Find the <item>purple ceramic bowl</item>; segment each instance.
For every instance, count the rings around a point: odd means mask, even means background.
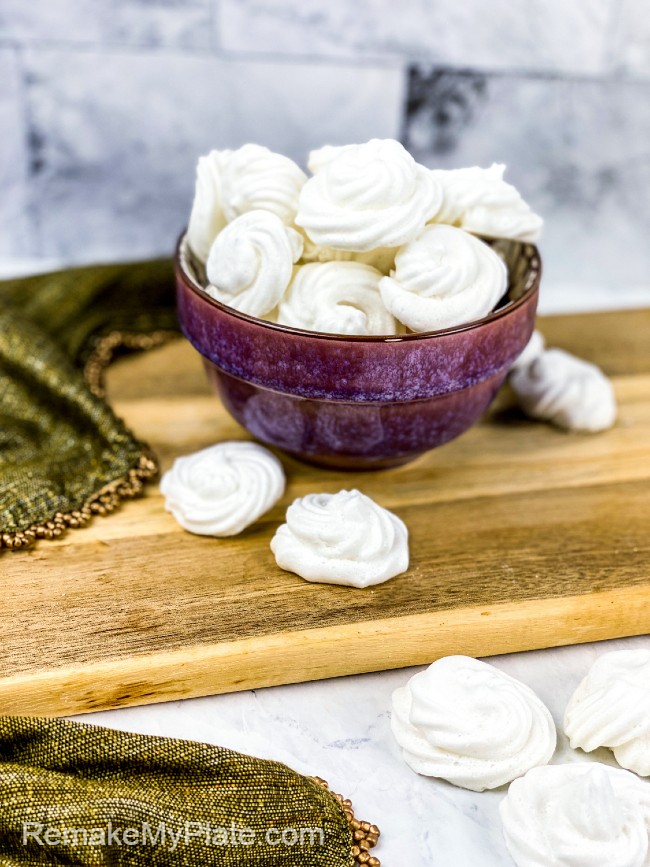
[[[530,244],[499,241],[493,243],[509,264],[509,290],[498,308],[485,318],[453,329],[393,337],[355,337],[307,332],[258,320],[217,302],[204,292],[197,276],[198,270],[182,237],[176,255],[178,317],[184,334],[202,356],[208,377],[230,414],[259,440],[312,464],[351,470],[386,468],[404,463],[462,434],[485,412],[503,382],[509,368],[528,342],[534,327],[541,268],[538,250]]]

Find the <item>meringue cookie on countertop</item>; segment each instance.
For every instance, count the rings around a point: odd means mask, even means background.
[[[281,463],[270,451],[255,443],[243,441],[221,443],[176,459],[171,469],[164,474],[159,487],[165,498],[165,507],[183,528],[194,534],[222,537],[236,535],[253,523],[279,500],[285,490],[285,474]]]
[[[277,323],[318,332],[357,335],[388,335],[397,333],[398,324],[384,306],[378,287],[382,274],[370,266],[350,261],[307,264],[297,268],[295,275],[279,306]]]
[[[556,730],[550,712],[529,687],[487,663],[465,656],[450,656],[439,659],[427,669],[413,676],[407,684],[393,693],[391,727],[406,762],[416,773],[444,779],[455,785],[478,792],[499,787],[523,774],[531,768],[549,762],[556,748]]]
[[[326,149],[327,158],[310,155],[310,164],[317,171],[301,189],[296,221],[317,245],[356,252],[366,252],[382,247],[399,246],[413,239],[436,214],[441,204],[442,192],[439,183],[431,171],[418,164],[398,141],[374,139],[365,144]]]
[[[294,572],[307,581],[345,585],[362,588],[381,583],[407,570],[409,562],[408,530],[399,518],[357,490],[344,491],[334,494],[312,494],[295,500],[287,510],[286,523],[279,527],[271,542],[271,547],[280,568]]]
[[[195,194],[187,232],[189,246],[198,258],[205,264],[211,246],[218,233],[229,223],[245,212],[261,209],[272,212],[288,225],[292,223],[296,215],[299,193],[307,178],[304,172],[289,158],[259,145],[247,144],[236,150],[214,150],[198,159]]]
[[[623,767],[642,776],[650,776],[650,648],[607,652],[597,659],[570,699],[564,718],[564,728],[572,748],[580,748],[588,752],[602,746],[612,749],[617,762]]]
[[[269,211],[255,210],[241,215],[226,226],[216,238],[210,250],[206,269],[209,283],[205,291],[219,301],[251,316],[262,316],[269,313],[276,307],[290,282],[293,271],[293,265],[299,258],[302,251],[302,239],[298,232],[284,224],[279,217]]]
[[[617,403],[611,383],[598,367],[560,349],[549,349],[540,353],[528,364],[515,365],[509,376],[509,382],[523,411],[531,417],[550,422],[565,429],[589,432],[598,432],[614,426],[617,415]]]
[[[432,224],[424,229],[417,238],[404,246],[397,254],[394,270],[380,281],[380,291],[386,307],[401,322],[415,332],[435,331],[467,323],[481,318],[490,313],[507,290],[508,273],[504,262],[487,244],[461,229],[446,225]]]
[[[500,807],[504,836],[508,850],[518,867],[650,867],[649,833],[650,829],[650,800],[646,784],[629,772],[592,762],[545,766],[532,769],[522,778],[514,781]]]
[[[434,221],[458,226],[470,232],[490,237],[532,242],[539,240],[544,222],[523,199],[517,189],[503,179],[505,165],[494,164],[487,169],[476,167],[448,170],[432,170],[443,191],[443,202]]]

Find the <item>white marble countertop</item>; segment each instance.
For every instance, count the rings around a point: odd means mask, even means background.
[[[299,772],[324,777],[334,790],[352,799],[357,817],[377,824],[383,833],[375,853],[385,867],[403,867],[407,864],[425,867],[513,867],[502,837],[498,806],[508,787],[480,794],[457,788],[443,781],[418,776],[404,763],[390,730],[390,694],[419,669],[404,669],[304,684],[86,715],[75,719],[126,730],[194,739],[285,762]],[[558,747],[552,763],[599,760],[615,766],[611,751],[602,749],[590,754],[571,750],[560,728],[568,698],[597,656],[607,650],[650,646],[650,636],[493,657],[489,661],[531,687],[548,706],[558,727]]]
[[[443,867],[513,867],[502,837],[498,807],[507,787],[479,794],[457,788],[442,781],[419,777],[404,763],[390,730],[390,701],[392,692],[419,669],[400,670],[86,715],[77,719],[131,731],[201,740],[284,762],[299,772],[324,777],[332,789],[352,799],[358,817],[376,823],[383,833],[376,853],[384,867],[402,867],[406,864]],[[550,709],[559,727],[569,697],[597,655],[613,648],[650,646],[649,636],[495,657],[490,661],[533,688]],[[650,306],[650,287],[569,287],[545,284],[540,303],[541,314],[616,308]],[[570,750],[561,729],[553,762],[600,760],[615,765],[612,755],[607,749],[588,755]],[[54,268],[61,262],[0,262],[0,277]]]

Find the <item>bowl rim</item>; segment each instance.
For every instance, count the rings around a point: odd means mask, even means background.
[[[477,329],[510,314],[525,304],[539,289],[542,271],[542,262],[538,247],[533,243],[525,241],[519,242],[533,248],[537,267],[530,284],[518,299],[510,301],[480,319],[446,329],[398,335],[356,335],[310,331],[267,321],[242,312],[220,302],[208,294],[187,269],[184,247],[187,243],[187,228],[180,233],[175,247],[174,264],[187,286],[204,301],[226,315],[259,327],[264,330],[314,339],[338,342],[369,343],[385,344],[390,343],[414,342],[461,333]]]

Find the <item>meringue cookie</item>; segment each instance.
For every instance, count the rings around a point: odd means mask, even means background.
[[[544,222],[523,199],[517,189],[503,179],[505,164],[494,164],[488,169],[476,167],[451,170],[432,170],[443,191],[443,202],[434,221],[455,225],[474,233],[490,237],[532,242],[539,239]]]
[[[431,224],[417,238],[404,246],[397,254],[394,272],[380,281],[380,291],[386,307],[399,321],[416,332],[433,331],[456,326],[482,318],[492,311],[506,291],[508,277],[505,263],[487,244],[461,229],[445,225]]]
[[[219,301],[251,316],[262,316],[271,312],[277,305],[290,282],[293,270],[293,263],[297,261],[302,251],[302,239],[297,232],[283,223],[278,216],[266,210],[254,210],[241,215],[226,226],[216,238],[210,250],[207,265],[207,275],[209,282],[206,292]]]
[[[398,326],[391,314],[385,309],[378,287],[382,274],[370,266],[355,262],[330,262],[304,265],[298,268],[288,290],[279,306],[277,323],[307,330],[329,333],[367,335],[382,335],[395,334]]]
[[[199,158],[197,166],[195,195],[190,216],[187,234],[189,246],[198,258],[205,264],[211,246],[218,233],[229,223],[245,212],[262,209],[272,212],[288,225],[292,223],[296,215],[299,193],[307,178],[304,172],[289,158],[259,145],[247,144],[236,150],[215,150]]]
[[[650,648],[609,652],[601,655],[595,662],[572,696],[565,712],[564,727],[572,748],[580,748],[588,752],[602,746],[612,749],[617,762],[623,767],[642,776],[650,776]]]
[[[313,153],[310,163],[318,169],[301,190],[296,221],[317,245],[356,252],[364,252],[383,247],[399,246],[413,239],[437,212],[443,196],[438,182],[430,171],[416,163],[409,153],[397,141],[374,139],[365,144],[345,146],[330,154],[331,158],[314,161]]]
[[[509,381],[521,407],[528,416],[550,422],[565,429],[593,432],[604,430],[613,426],[617,415],[616,399],[610,382],[598,367],[559,349],[549,349],[537,356],[530,364],[517,366],[511,371]]]
[[[521,775],[534,766],[547,763],[553,755],[556,744],[556,729],[549,711],[530,688],[487,663],[466,656],[449,656],[434,662],[428,669],[413,676],[407,684],[393,693],[391,727],[408,765],[418,773],[444,779],[455,785],[478,792],[498,787]]]
[[[357,490],[342,491],[336,494],[312,494],[296,500],[287,510],[286,523],[278,528],[270,546],[281,569],[294,572],[308,581],[352,586],[360,588],[381,583],[403,572],[409,567],[408,530],[399,518]]]
[[[222,202],[222,168],[231,152],[213,150],[207,155],[200,157],[197,164],[195,194],[187,231],[187,241],[193,253],[205,264],[210,248],[215,238],[227,222]]]
[[[645,867],[650,865],[649,841],[650,801],[644,783],[628,772],[598,763],[574,763],[535,768],[511,784],[507,796],[499,806],[507,848],[518,867]]]
[[[224,168],[222,186],[223,210],[228,223],[247,212],[260,209],[272,212],[288,225],[292,223],[297,212],[299,193],[307,178],[305,174],[294,161],[283,155],[273,152],[266,147],[254,144],[246,144],[237,150],[230,152]]]
[[[165,498],[165,507],[185,530],[198,535],[223,536],[236,535],[253,523],[279,500],[285,489],[285,476],[281,463],[271,452],[256,443],[242,441],[221,443],[189,455],[177,458],[172,467],[161,479],[160,488]]]
[[[542,354],[545,348],[545,340],[543,336],[539,331],[534,330],[529,341],[513,364],[511,370],[518,368],[523,368],[528,366]]]

